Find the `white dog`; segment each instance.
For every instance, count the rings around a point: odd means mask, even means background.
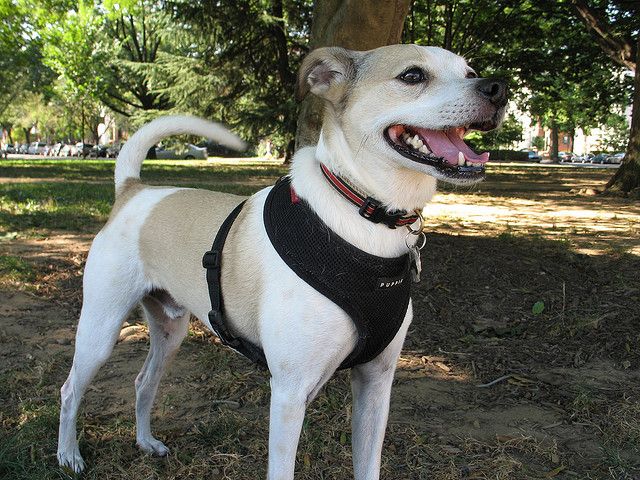
[[[437,179],[457,184],[470,184],[482,180],[488,154],[474,154],[461,139],[469,129],[489,130],[499,125],[505,113],[506,85],[497,79],[479,79],[463,58],[440,48],[397,44],[361,53],[332,47],[319,49],[307,56],[300,70],[298,87],[301,97],[310,92],[324,99],[326,107],[319,143],[296,152],[290,174],[292,201],[305,203],[331,231],[370,258],[394,259],[415,251],[419,236],[362,213],[329,180],[327,174],[341,180],[354,191],[376,200],[377,212],[413,223],[412,211],[422,208],[434,196]],[[218,125],[191,117],[164,117],[149,123],[132,136],[120,153],[115,168],[116,200],[109,221],[93,241],[85,267],[83,304],[76,337],[76,349],[70,374],[62,388],[58,454],[59,463],[80,473],[84,468],[76,437],[76,419],[80,400],[97,372],[110,355],[124,320],[135,305],[142,302],[149,326],[152,347],[135,383],[137,443],[145,452],[166,456],[168,448],[151,434],[150,414],[162,372],[186,335],[190,313],[210,328],[211,304],[202,259],[227,215],[244,199],[235,195],[185,188],[148,186],[140,183],[140,169],[148,149],[167,135],[188,133],[209,137],[230,147],[242,148],[244,143]],[[352,316],[297,275],[276,250],[265,228],[263,208],[271,187],[250,196],[230,230],[225,245],[221,276],[224,298],[224,321],[230,332],[263,350],[271,375],[268,480],[293,479],[295,456],[306,407],[359,343],[361,333]],[[352,367],[353,411],[353,460],[355,479],[378,479],[394,371],[412,315],[410,300],[393,335],[376,357]],[[409,230],[417,232],[421,225],[417,221]],[[385,286],[402,283],[398,278]]]

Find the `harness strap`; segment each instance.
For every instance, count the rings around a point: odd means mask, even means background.
[[[211,326],[223,345],[227,346],[242,354],[254,362],[264,366],[268,365],[263,352],[259,347],[248,341],[233,335],[226,326],[224,319],[224,308],[221,287],[221,272],[222,254],[225,242],[232,225],[245,204],[244,200],[230,213],[221,226],[216,236],[211,249],[204,254],[202,264],[207,271],[206,276],[212,309],[208,315]]]

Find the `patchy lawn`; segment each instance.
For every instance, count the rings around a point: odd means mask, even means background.
[[[382,479],[637,479],[640,474],[640,287],[637,276],[640,269],[640,207],[631,200],[581,196],[570,191],[605,182],[611,170],[497,165],[489,173],[488,181],[471,190],[445,190],[424,210],[432,222],[423,256],[423,281],[414,289],[415,316],[397,372],[383,457]],[[68,479],[55,462],[59,391],[72,361],[74,330],[80,306],[83,262],[93,235],[107,216],[112,198],[111,161],[2,161],[0,168],[0,479]],[[223,348],[195,320],[180,352],[161,385],[154,414],[154,432],[172,448],[168,459],[146,457],[135,446],[133,381],[146,356],[148,337],[139,311],[129,318],[129,328],[86,396],[79,422],[81,450],[89,467],[84,479],[172,478],[253,479],[265,477],[269,402],[268,376],[237,355]],[[309,408],[299,448],[296,479],[351,479],[349,373],[341,371]],[[281,166],[253,164],[240,165],[173,162],[145,164],[143,178],[151,183],[183,184],[247,194],[269,184],[285,171]]]

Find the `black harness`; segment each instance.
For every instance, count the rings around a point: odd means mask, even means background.
[[[339,368],[348,368],[368,362],[378,356],[394,338],[402,324],[409,304],[411,282],[410,259],[408,254],[395,258],[384,258],[369,254],[351,245],[330,229],[311,209],[304,201],[293,197],[289,177],[282,177],[271,190],[265,202],[263,215],[266,231],[276,251],[289,267],[303,280],[346,312],[355,324],[358,334],[358,341],[354,349]],[[223,343],[258,363],[266,365],[264,353],[259,347],[230,333],[224,324],[220,277],[221,254],[227,234],[243,205],[241,203],[227,218],[217,234],[211,251],[207,252],[203,259],[203,265],[207,270],[207,279],[212,306],[209,316],[212,327]]]

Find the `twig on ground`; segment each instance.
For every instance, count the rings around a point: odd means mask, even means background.
[[[502,376],[490,382],[489,383],[476,385],[476,387],[481,388],[487,388],[492,386],[503,381],[507,380],[513,376],[512,374],[508,374],[503,376]]]

